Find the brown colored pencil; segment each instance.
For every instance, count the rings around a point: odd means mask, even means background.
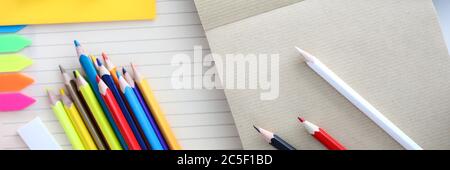
[[[64,80],[65,87],[66,87],[69,94],[72,98],[77,108],[80,113],[81,117],[86,125],[87,128],[99,150],[104,150],[108,149],[104,139],[103,138],[103,137],[99,131],[98,125],[93,121],[92,120],[92,115],[87,107],[82,98],[77,90],[77,88],[75,80],[71,79],[69,75],[62,66],[59,66],[62,75]]]

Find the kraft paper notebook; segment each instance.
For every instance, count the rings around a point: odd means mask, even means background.
[[[254,124],[274,132],[299,149],[324,149],[324,147],[309,135],[298,122],[297,116],[301,116],[322,127],[349,149],[404,149],[306,65],[294,46],[302,48],[313,54],[421,146],[425,149],[450,149],[450,85],[450,60],[438,22],[436,13],[431,0],[341,0],[241,1],[230,3],[206,0],[195,0],[212,52],[221,55],[224,61],[223,54],[279,54],[279,96],[276,100],[260,101],[261,90],[238,90],[226,89],[225,91],[244,149],[272,149],[253,128]],[[269,8],[262,8],[257,4],[263,4]],[[227,13],[231,9],[238,10],[233,13]]]
[[[223,90],[197,90],[193,89],[179,90],[173,88],[171,82],[172,72],[179,67],[171,65],[172,56],[179,54],[186,54],[193,57],[193,46],[198,45],[204,46],[204,53],[208,52],[209,48],[193,1],[157,0],[158,18],[154,21],[138,21],[95,23],[48,25],[38,25],[28,26],[17,33],[31,40],[33,44],[19,53],[33,59],[34,64],[27,68],[22,73],[33,78],[36,82],[22,91],[35,99],[36,103],[22,111],[12,112],[0,112],[0,149],[29,149],[22,139],[18,135],[17,130],[38,116],[49,130],[59,144],[65,149],[69,149],[70,145],[58,121],[51,110],[45,92],[47,87],[55,90],[64,86],[57,65],[60,64],[69,70],[79,69],[80,65],[76,56],[72,41],[77,38],[88,51],[97,56],[103,51],[107,52],[114,63],[119,66],[129,66],[129,62],[133,61],[152,86],[156,97],[165,111],[168,120],[183,149],[238,149],[242,148]],[[192,78],[198,75],[192,74]]]

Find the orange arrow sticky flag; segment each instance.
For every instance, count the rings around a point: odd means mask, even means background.
[[[7,73],[3,74],[0,74],[0,92],[15,92],[20,91],[34,82],[35,81],[31,78],[23,74],[19,73]]]
[[[32,60],[22,55],[16,54],[9,54],[5,55],[0,55],[0,72],[16,72],[20,71],[25,68],[32,64]]]

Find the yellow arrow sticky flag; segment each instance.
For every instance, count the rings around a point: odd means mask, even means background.
[[[32,60],[22,55],[18,54],[9,54],[5,55],[0,55],[0,72],[16,72],[20,71],[29,66],[32,64]]]

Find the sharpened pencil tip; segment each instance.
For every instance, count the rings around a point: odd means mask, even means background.
[[[52,104],[50,105],[55,105],[56,104],[58,99],[57,99],[55,95],[51,89],[45,89],[47,90],[47,94],[50,102]]]
[[[253,124],[254,129],[259,133],[261,133],[259,129],[259,128],[254,125]]]
[[[60,93],[62,96],[66,95],[65,92],[66,91],[62,88],[60,89]]]
[[[75,78],[79,78],[81,75],[78,70],[74,70],[76,71],[73,71],[73,73],[75,77]]]
[[[306,63],[307,62],[314,62],[314,57],[309,53],[304,50],[299,48],[300,47],[295,46],[295,47],[302,56],[304,57]]]
[[[74,40],[74,45],[77,47],[81,46],[80,45],[80,43],[76,40]]]
[[[131,67],[134,74],[134,78],[136,82],[140,82],[143,81],[143,77],[141,75],[137,70],[136,65],[135,67],[134,63],[131,63]]]
[[[126,74],[127,72],[125,68],[126,67],[122,67],[122,70],[123,74]]]
[[[116,74],[119,79],[121,76],[121,75],[119,70],[116,70]]]
[[[96,59],[97,59],[95,56],[91,55],[89,55],[89,57],[95,66],[96,65],[97,65]]]
[[[99,58],[96,58],[96,63],[97,61],[98,66],[102,66],[102,63]]]
[[[65,69],[60,65],[59,66],[60,72],[62,73],[66,73]]]
[[[304,118],[300,117],[298,117],[298,120],[303,123],[305,120]]]
[[[107,60],[108,58],[108,57],[105,52],[101,52],[103,53],[101,54],[104,60]]]

